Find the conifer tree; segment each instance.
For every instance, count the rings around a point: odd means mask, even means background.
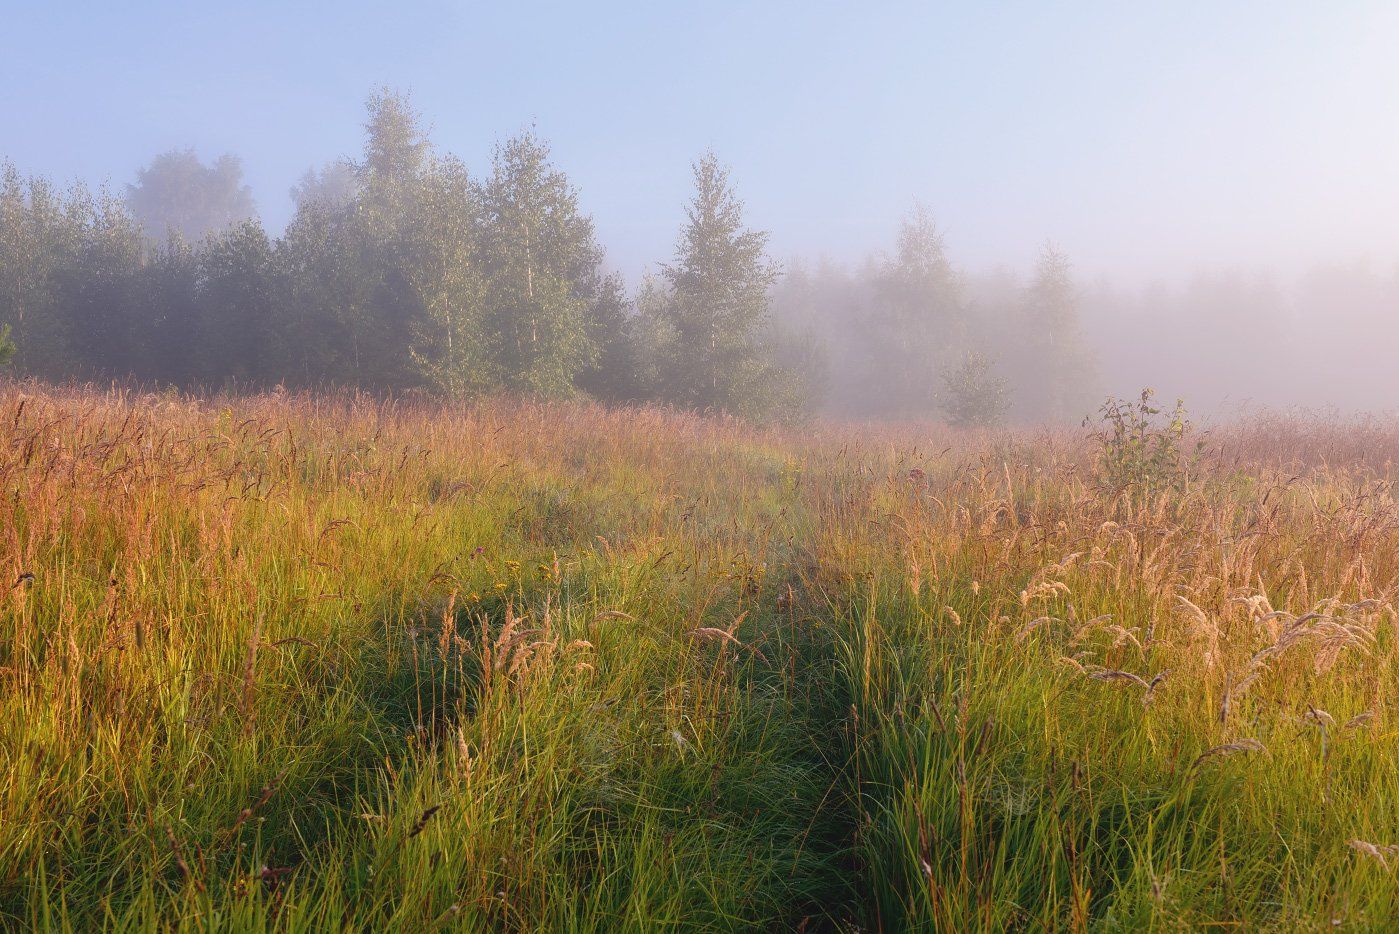
[[[711,408],[746,415],[767,415],[784,374],[770,358],[766,342],[769,326],[768,291],[779,272],[766,256],[767,233],[744,227],[742,205],[730,184],[728,171],[711,152],[694,164],[695,195],[687,209],[687,222],[678,243],[674,262],[662,269],[669,291],[664,307],[671,338],[662,349],[663,395],[674,403],[695,408]]]
[[[154,248],[133,275],[134,299],[131,320],[132,359],[128,371],[116,376],[134,376],[159,383],[190,387],[209,384],[209,374],[201,367],[199,358],[200,312],[199,262],[195,248],[175,232],[165,242]]]
[[[279,250],[287,275],[288,325],[301,360],[302,380],[311,384],[337,382],[391,388],[413,385],[418,379],[410,346],[421,328],[422,303],[414,288],[409,240],[417,236],[424,177],[433,164],[433,153],[419,116],[405,94],[380,89],[367,100],[366,141],[362,159],[350,164],[354,181],[349,201],[314,197],[303,200]]]
[[[588,310],[587,331],[595,353],[591,363],[579,372],[575,381],[579,388],[597,399],[614,403],[639,401],[645,397],[643,349],[639,339],[639,322],[626,295],[621,278],[615,274],[599,278]]]
[[[884,388],[884,410],[890,414],[916,414],[929,412],[936,402],[940,375],[949,369],[957,349],[965,344],[965,315],[959,279],[946,254],[943,239],[930,214],[920,205],[901,225],[896,253],[877,272],[872,323],[880,338],[870,346],[875,359],[867,362],[870,372]]]
[[[1064,423],[1081,419],[1093,409],[1095,380],[1093,361],[1084,343],[1079,321],[1077,290],[1072,278],[1072,268],[1067,256],[1050,243],[1042,249],[1033,280],[1025,293],[1021,315],[1022,341],[1021,385],[1023,398],[1017,408],[1026,419],[1055,423]]]
[[[436,158],[421,117],[406,94],[384,88],[371,95],[367,104],[366,141],[362,159],[354,166],[360,193],[343,231],[345,248],[354,263],[342,271],[351,278],[345,291],[351,296],[345,307],[356,383],[385,387],[405,387],[416,382],[410,346],[423,316],[422,302],[414,283],[412,242],[420,236],[421,204]]]

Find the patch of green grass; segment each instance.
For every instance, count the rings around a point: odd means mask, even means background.
[[[0,912],[4,926],[41,929],[432,930],[972,930],[1387,927],[1397,916],[1399,766],[1391,698],[1399,669],[1391,601],[1399,581],[1399,514],[1385,468],[1336,458],[1317,470],[1234,449],[1229,464],[1198,463],[1188,488],[1117,495],[1096,482],[1086,439],[930,439],[911,430],[808,428],[800,437],[670,413],[498,403],[451,409],[322,397],[202,401],[53,391],[19,400],[0,393],[0,566],[14,571],[0,604]],[[1297,426],[1291,448],[1320,465],[1336,435]]]

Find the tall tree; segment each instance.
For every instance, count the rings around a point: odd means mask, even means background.
[[[200,359],[200,265],[196,249],[177,235],[173,236],[153,251],[134,276],[133,289],[135,304],[131,316],[132,361],[129,375],[162,383],[184,386],[205,385],[211,380]]]
[[[371,196],[410,187],[431,158],[432,147],[421,116],[406,93],[383,87],[371,94],[366,104],[367,116],[365,125],[366,145],[362,159],[353,166],[358,182]]]
[[[200,308],[198,361],[201,381],[210,385],[230,383],[248,385],[275,383],[280,377],[280,366],[291,362],[285,353],[287,332],[278,316],[280,292],[273,245],[259,222],[251,219],[207,241],[199,255]]]
[[[359,184],[354,165],[344,159],[325,164],[321,169],[308,169],[289,192],[297,207],[314,203],[331,210],[342,210],[351,204],[358,193]]]
[[[312,384],[331,382],[381,387],[402,387],[418,381],[410,348],[423,312],[408,267],[424,177],[434,156],[419,116],[405,94],[380,89],[367,101],[366,140],[362,158],[352,163],[353,197],[343,205],[324,197],[304,197],[279,249],[289,298],[285,326],[298,336],[293,343],[300,357],[298,380]]]
[[[600,278],[589,308],[587,323],[588,336],[596,352],[590,364],[577,374],[577,386],[595,398],[614,403],[641,401],[645,396],[643,350],[638,331],[638,320],[626,295],[621,278],[615,274]]]
[[[278,378],[294,386],[313,387],[328,383],[354,382],[358,340],[355,311],[362,300],[362,280],[349,233],[351,212],[336,212],[315,201],[301,204],[275,250],[275,265],[279,280],[279,304],[278,323],[282,337],[275,349],[280,371]]]
[[[126,200],[136,221],[151,240],[162,241],[173,231],[190,244],[256,216],[256,211],[250,187],[244,183],[242,163],[236,156],[225,154],[206,167],[192,149],[166,151],[138,171],[136,184],[127,185]]]
[[[0,163],[0,321],[10,328],[19,349],[14,363],[25,372],[57,379],[72,374],[72,361],[68,351],[68,334],[63,321],[54,313],[55,287],[59,270],[73,263],[84,232],[86,216],[77,198],[66,198],[43,178],[22,178],[12,163]]]
[[[410,348],[413,334],[422,314],[422,304],[412,281],[410,244],[427,175],[433,167],[434,152],[421,116],[405,93],[383,89],[371,95],[367,104],[366,141],[363,157],[355,166],[360,193],[348,223],[341,226],[340,233],[354,261],[345,273],[352,278],[348,292],[353,296],[340,310],[351,335],[353,382],[386,387],[410,386],[416,381]]]
[[[632,378],[637,398],[646,400],[672,401],[667,365],[678,341],[671,314],[669,287],[664,279],[652,273],[646,273],[636,289],[632,301],[633,312],[628,329],[634,363]]]
[[[601,251],[595,241],[592,221],[579,207],[577,193],[564,175],[550,164],[548,147],[532,133],[525,133],[496,148],[491,176],[483,187],[483,235],[482,258],[486,282],[489,333],[499,384],[509,391],[544,397],[561,397],[574,393],[576,376],[595,359],[596,348],[589,330],[589,313],[597,296]]]
[[[743,208],[730,183],[728,171],[711,152],[694,164],[695,195],[687,209],[687,222],[679,241],[674,262],[662,268],[669,292],[664,311],[674,337],[663,350],[664,395],[678,404],[700,408],[713,408],[745,415],[767,415],[783,375],[769,355],[766,339],[769,328],[768,292],[779,272],[766,256],[767,233],[744,227]]]
[[[416,373],[432,389],[456,398],[488,389],[491,373],[483,320],[485,286],[479,268],[481,206],[479,195],[464,167],[452,158],[433,161],[423,174],[413,206],[414,215],[405,240],[403,274],[420,309],[412,324],[410,353]]]
[[[871,348],[876,357],[869,366],[884,389],[883,411],[890,414],[918,414],[931,412],[938,396],[939,374],[946,371],[965,340],[966,320],[960,279],[946,254],[943,238],[928,211],[920,205],[901,224],[895,257],[885,261],[877,274],[871,324],[880,337]]]
[[[144,247],[141,231],[122,202],[105,191],[94,193],[77,186],[69,196],[66,208],[79,226],[79,235],[70,259],[54,271],[51,313],[66,339],[67,376],[111,378],[140,377],[143,358],[139,339],[140,321],[150,312],[144,301],[139,275]]]
[[[1068,257],[1051,243],[1042,248],[1033,280],[1024,295],[1021,317],[1021,359],[1019,363],[1021,397],[1016,407],[1021,416],[1030,420],[1059,423],[1078,420],[1092,412],[1096,382],[1093,360],[1084,342],[1079,320],[1078,295]]]

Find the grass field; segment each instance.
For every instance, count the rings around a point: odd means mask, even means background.
[[[0,925],[46,929],[968,930],[1385,929],[1399,922],[1399,661],[1392,601],[1399,583],[1398,425],[1260,420],[1215,430],[1199,463],[1157,485],[1107,486],[1086,432],[984,436],[934,429],[814,426],[786,432],[657,411],[488,403],[461,409],[340,397],[206,400],[10,387],[0,390]]]

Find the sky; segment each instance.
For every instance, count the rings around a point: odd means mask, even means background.
[[[937,216],[954,260],[969,268],[1027,267],[1046,239],[1067,250],[1084,276],[1153,277],[1204,267],[1244,265],[1286,272],[1302,265],[1363,261],[1387,268],[1399,258],[1399,6],[1394,0],[1042,2],[460,3],[77,2],[0,0],[0,152],[26,172],[124,185],[157,152],[191,145],[204,157],[239,154],[266,223],[279,230],[292,212],[288,189],[308,168],[359,151],[364,98],[379,85],[407,90],[432,127],[434,142],[482,172],[494,144],[529,126],[549,141],[592,215],[612,266],[633,278],[671,255],[691,183],[689,163],[710,148],[729,164],[752,225],[769,230],[777,257],[823,254],[847,261],[890,246],[899,217],[919,200]]]

